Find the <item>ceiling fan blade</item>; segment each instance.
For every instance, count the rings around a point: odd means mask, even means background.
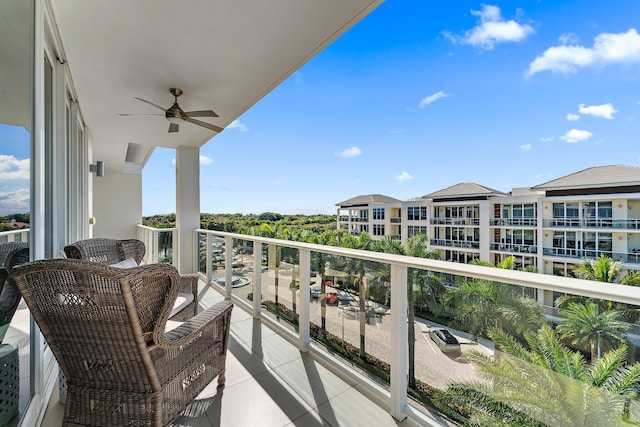
[[[146,103],[164,111],[166,111],[166,109],[165,108],[158,105],[150,101],[146,100],[143,99],[138,97],[133,97],[138,100]]]
[[[189,117],[220,117],[214,111],[210,110],[198,110],[200,111],[195,111],[185,112],[185,114]]]
[[[224,128],[208,123],[198,120],[191,118],[187,118],[186,121],[209,129],[219,133],[223,131],[225,129]]]
[[[174,123],[170,123],[169,129],[168,132],[170,133],[174,133],[179,131],[179,125]]]

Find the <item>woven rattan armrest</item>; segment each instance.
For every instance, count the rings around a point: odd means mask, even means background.
[[[223,301],[218,303],[183,323],[175,329],[165,333],[164,327],[158,324],[154,330],[154,343],[162,348],[168,349],[188,345],[194,340],[200,337],[202,331],[208,328],[216,327],[217,321],[231,311],[233,304],[227,301]]]

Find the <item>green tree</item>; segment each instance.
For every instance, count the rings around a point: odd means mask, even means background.
[[[408,326],[408,370],[408,387],[416,388],[415,367],[415,304],[426,304],[432,312],[439,312],[441,308],[439,297],[445,293],[445,288],[439,277],[425,270],[413,268],[409,268],[407,272]],[[380,246],[383,252],[393,254],[406,255],[419,258],[439,259],[441,254],[437,251],[427,251],[428,236],[424,234],[416,234],[406,240],[405,247],[399,241],[388,236],[384,237]],[[378,278],[382,279],[383,283],[389,283],[390,279],[390,267],[386,264],[381,272],[389,275],[388,278],[379,274]]]
[[[359,294],[359,310],[360,332],[360,340],[359,355],[363,360],[366,356],[365,341],[366,314],[366,290],[365,275],[372,267],[372,262],[358,258],[348,257],[346,261],[345,269],[355,278],[355,284],[357,285]],[[364,250],[373,250],[375,246],[375,242],[371,238],[368,233],[364,232],[356,237],[348,234],[344,239],[341,246],[353,249]]]
[[[480,372],[485,381],[457,383],[447,389],[446,398],[453,403],[465,405],[477,411],[477,425],[500,425],[501,420],[507,420],[507,425],[588,426],[606,426],[625,425],[625,421],[638,420],[638,390],[640,386],[640,364],[626,365],[627,349],[624,345],[607,353],[592,365],[588,364],[582,355],[569,349],[561,343],[559,335],[547,324],[535,332],[525,332],[527,349],[512,336],[496,328],[490,330],[489,337],[507,354],[493,358],[473,351],[469,357],[480,366]]]
[[[476,340],[480,336],[487,336],[488,331],[494,327],[502,328],[506,326],[509,330],[519,333],[529,330],[536,330],[543,322],[542,307],[530,297],[523,295],[519,287],[480,279],[464,280],[460,285],[447,291],[445,298],[448,303],[455,307],[457,320],[463,324],[468,325],[469,331]],[[507,258],[497,265],[498,268],[509,269],[515,268],[515,260],[512,256]],[[492,266],[492,264],[476,259],[472,264],[484,266]]]
[[[591,360],[594,361],[601,356],[601,348],[603,344],[613,345],[626,342],[627,340],[625,332],[630,329],[630,325],[621,320],[622,315],[620,312],[612,310],[601,312],[598,306],[593,302],[570,302],[566,308],[560,310],[561,319],[557,329],[563,338],[570,339],[573,344],[589,344],[591,353]]]

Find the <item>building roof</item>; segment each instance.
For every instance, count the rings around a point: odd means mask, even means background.
[[[554,190],[603,187],[614,187],[635,186],[640,185],[640,168],[623,165],[610,165],[606,166],[592,167],[549,181],[530,188],[533,190]]]
[[[497,190],[493,189],[474,183],[459,183],[438,191],[422,196],[423,199],[428,199],[457,198],[485,196],[505,196],[506,194]]]
[[[400,203],[401,201],[397,199],[380,194],[370,194],[368,195],[362,195],[337,203],[336,202],[336,206],[346,207],[353,206],[358,206],[367,205],[371,203]]]

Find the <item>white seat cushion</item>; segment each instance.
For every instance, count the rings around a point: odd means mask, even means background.
[[[127,268],[133,268],[138,266],[138,265],[134,258],[128,258],[124,260],[114,264],[110,264],[109,266],[111,267],[124,269]]]
[[[169,317],[173,317],[188,305],[194,301],[194,297],[192,293],[179,293],[177,298],[174,304],[174,306]]]

